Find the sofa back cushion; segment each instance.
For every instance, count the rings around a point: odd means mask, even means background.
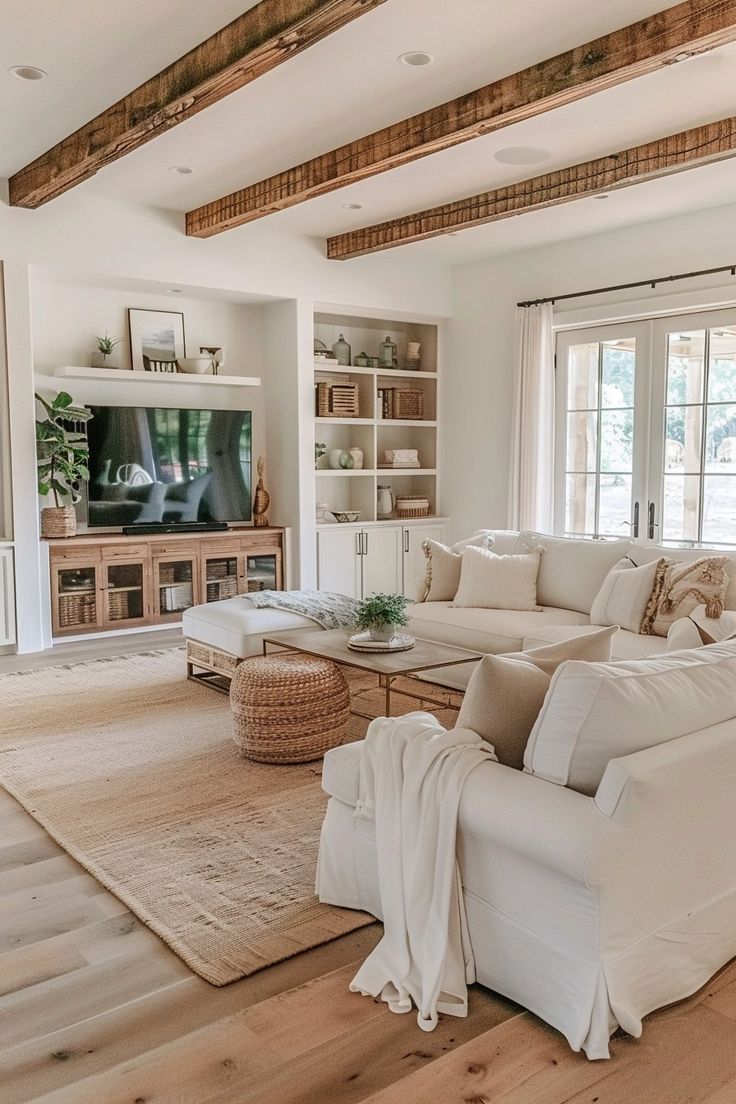
[[[725,643],[645,659],[607,663],[567,662],[557,669],[524,753],[524,769],[529,773],[593,796],[610,760],[636,752],[736,717],[736,643]]]
[[[503,764],[520,770],[523,765],[524,750],[555,671],[560,664],[571,659],[602,660],[610,659],[612,638],[617,628],[603,628],[598,631],[524,652],[501,655],[487,655],[477,665],[471,677],[455,726],[471,729],[493,747],[498,760]]]
[[[631,544],[630,540],[602,541],[556,537],[532,531],[524,531],[520,534],[517,549],[517,553],[527,553],[539,548],[544,549],[537,582],[537,600],[542,605],[590,614],[592,604],[611,568],[620,560],[628,554]]]
[[[724,555],[728,557],[728,561],[725,566],[725,570],[729,577],[724,599],[724,608],[736,611],[736,550],[723,550],[711,549],[704,547],[693,549],[670,548],[665,546],[645,545],[632,544],[628,554],[636,565],[642,565],[663,557],[678,562],[687,563],[711,555]]]

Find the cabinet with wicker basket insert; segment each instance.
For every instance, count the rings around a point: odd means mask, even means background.
[[[102,569],[101,559],[91,562],[87,560],[80,562],[67,562],[52,565],[51,579],[52,601],[52,620],[55,633],[68,633],[101,629],[103,625],[100,578]]]
[[[184,610],[199,603],[199,582],[197,578],[197,557],[194,551],[187,555],[183,550],[174,554],[153,555],[154,601],[156,608],[156,618],[158,622],[179,621]]]
[[[105,628],[128,628],[146,624],[149,618],[150,605],[149,582],[144,563],[140,560],[125,562],[103,562],[102,577],[102,591],[103,623]]]

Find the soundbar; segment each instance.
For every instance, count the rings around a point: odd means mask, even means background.
[[[188,532],[203,532],[228,530],[228,525],[224,522],[188,522],[184,523],[149,523],[123,526],[122,531],[124,535],[153,534],[162,534]]]

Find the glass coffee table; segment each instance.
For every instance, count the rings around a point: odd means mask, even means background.
[[[289,630],[268,635],[263,638],[263,654],[267,655],[269,646],[283,650],[300,652],[330,660],[336,663],[377,675],[379,685],[385,692],[385,715],[390,716],[391,693],[445,708],[454,708],[450,704],[436,700],[418,688],[428,685],[417,678],[417,692],[394,687],[393,682],[400,677],[410,678],[431,670],[480,661],[485,654],[419,639],[411,649],[394,652],[359,652],[348,648],[347,641],[351,634],[344,629],[312,632]]]

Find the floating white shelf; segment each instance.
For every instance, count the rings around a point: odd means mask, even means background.
[[[324,374],[337,375],[335,374],[392,377],[407,379],[438,379],[438,373],[429,371],[381,368],[369,368],[354,366],[343,366],[327,362],[321,362],[315,361],[315,374]]]
[[[193,384],[211,386],[258,387],[262,384],[260,377],[252,377],[229,375],[218,376],[181,373],[163,373],[136,371],[125,369],[60,366],[51,371],[54,376],[68,379],[87,380],[103,380],[117,383],[125,381],[140,383],[163,383],[167,385]]]
[[[373,419],[367,418],[346,418],[324,417],[315,417],[315,424],[334,425],[347,425],[372,426],[375,424]]]
[[[328,469],[315,469],[315,475],[318,477],[345,477],[376,476],[375,469]]]

